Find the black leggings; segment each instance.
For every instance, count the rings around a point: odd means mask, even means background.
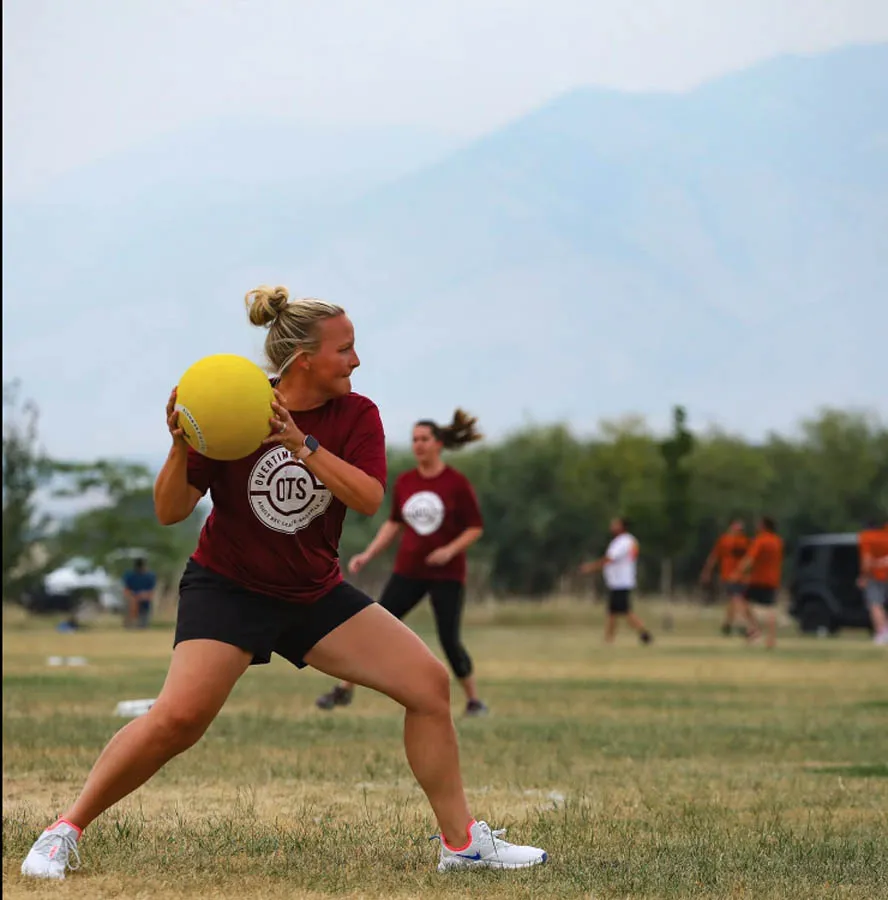
[[[402,619],[429,593],[438,635],[443,650],[456,677],[461,679],[470,676],[473,670],[472,661],[460,639],[460,624],[464,601],[464,586],[460,581],[409,578],[393,572],[378,602],[398,619]]]

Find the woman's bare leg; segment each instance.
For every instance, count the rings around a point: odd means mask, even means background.
[[[149,712],[126,725],[108,743],[94,765],[78,798],[62,817],[82,829],[104,811],[146,782],[168,761],[197,742],[217,715],[235,684],[251,662],[251,653],[228,644],[210,640],[189,640],[176,645],[162,692]]]
[[[307,663],[320,671],[348,682],[374,688],[405,707],[404,743],[409,764],[431,805],[445,839],[453,846],[463,846],[471,817],[461,779],[457,738],[451,714],[449,673],[417,635],[377,603],[366,608],[319,641],[305,657]]]
[[[474,674],[459,679],[459,681],[469,702],[473,701],[477,701],[480,699],[478,694],[476,682]]]

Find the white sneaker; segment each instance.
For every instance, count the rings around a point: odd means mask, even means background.
[[[885,630],[876,635],[873,639],[874,644],[879,646],[883,646],[888,645],[888,630]]]
[[[21,871],[23,875],[45,878],[64,879],[67,868],[76,869],[81,865],[76,843],[81,835],[81,830],[64,820],[60,820],[43,832],[33,845],[22,865]]]
[[[501,839],[501,835],[505,833],[505,829],[492,831],[486,822],[478,822],[472,821],[468,834],[471,839],[468,845],[458,850],[450,849],[440,837],[441,849],[437,872],[446,872],[450,870],[478,868],[515,869],[534,866],[546,862],[548,858],[547,852],[535,847],[515,845]]]

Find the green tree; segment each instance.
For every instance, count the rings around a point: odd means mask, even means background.
[[[590,507],[598,504],[583,480],[582,446],[562,427],[529,430],[512,436],[505,444],[487,451],[485,478],[474,479],[485,522],[491,589],[495,592],[538,596],[551,592],[563,574],[577,565],[588,547]]]
[[[790,554],[800,534],[857,529],[867,517],[885,516],[888,509],[888,428],[874,416],[829,409],[806,421],[791,435],[771,435],[762,443],[714,430],[692,436],[683,409],[674,409],[671,434],[657,437],[638,417],[601,423],[594,437],[580,439],[563,426],[527,428],[490,443],[452,455],[447,461],[471,478],[485,517],[485,535],[469,554],[469,572],[476,590],[482,585],[498,594],[542,597],[554,591],[580,587],[571,575],[582,558],[601,553],[607,540],[608,520],[615,515],[629,516],[641,545],[639,576],[643,589],[655,589],[663,583],[661,561],[671,560],[674,585],[693,585],[712,544],[730,518],[741,515],[750,525],[763,513],[774,514]],[[390,498],[373,520],[349,514],[342,544],[343,561],[365,545],[389,511]],[[390,482],[415,463],[407,449],[394,447],[389,456]],[[375,591],[388,573],[391,558],[379,561],[365,577],[364,586]]]
[[[136,553],[143,554],[159,577],[169,582],[177,578],[184,564],[196,545],[202,518],[197,511],[186,521],[173,526],[160,526],[154,514],[153,493],[148,470],[129,464],[117,465],[104,461],[99,469],[108,476],[108,481],[94,484],[104,495],[104,501],[77,514],[62,526],[53,540],[56,555],[63,558],[82,557],[114,574],[121,574]]]
[[[195,546],[201,519],[199,511],[183,523],[170,527],[161,526],[154,515],[151,470],[140,464],[116,460],[100,460],[86,463],[52,460],[43,453],[38,442],[38,412],[33,402],[21,402],[18,383],[4,385],[3,464],[3,597],[17,601],[51,569],[75,556],[114,572],[126,565],[125,552],[129,547],[144,552],[159,575],[174,578]],[[78,499],[82,510],[62,521],[39,509],[39,491],[44,493],[44,500]]]
[[[44,537],[49,526],[49,517],[38,512],[36,500],[39,489],[47,483],[51,476],[51,466],[38,444],[38,411],[32,401],[20,401],[20,384],[15,382],[3,385],[2,490],[2,587],[4,599],[15,599],[41,575],[47,561],[37,559],[31,551],[35,544]]]
[[[606,499],[604,503],[587,522],[587,527],[594,537],[596,555],[602,553],[609,538],[608,526],[610,519],[618,515],[628,518],[640,545],[638,572],[640,586],[648,590],[659,583],[663,521],[663,461],[655,438],[641,418],[634,417],[615,422],[606,421],[599,426],[599,435],[586,444],[586,468],[589,480]]]
[[[874,417],[859,413],[825,409],[817,418],[802,421],[800,438],[794,441],[772,435],[766,449],[774,470],[774,477],[766,499],[768,506],[783,527],[794,533],[857,530],[868,518],[883,515],[888,503],[888,433]]]
[[[662,475],[663,517],[664,530],[661,542],[663,554],[663,571],[662,586],[665,593],[671,594],[674,586],[673,574],[675,557],[686,548],[692,527],[691,469],[688,462],[694,448],[694,437],[686,427],[687,417],[686,410],[681,406],[676,406],[673,411],[673,430],[670,436],[658,444],[664,463]]]
[[[692,584],[699,574],[703,561],[730,520],[739,516],[749,527],[762,511],[769,486],[773,479],[773,468],[762,447],[752,445],[740,438],[717,431],[712,431],[697,438],[690,461],[693,520],[689,542],[684,553],[677,558],[674,572],[678,583]]]

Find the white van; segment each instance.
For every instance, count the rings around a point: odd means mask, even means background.
[[[75,557],[43,577],[42,589],[31,596],[28,605],[34,612],[73,610],[83,602],[95,599],[101,608],[110,611],[121,611],[124,607],[123,593],[119,583],[102,568],[95,566],[87,560]]]

